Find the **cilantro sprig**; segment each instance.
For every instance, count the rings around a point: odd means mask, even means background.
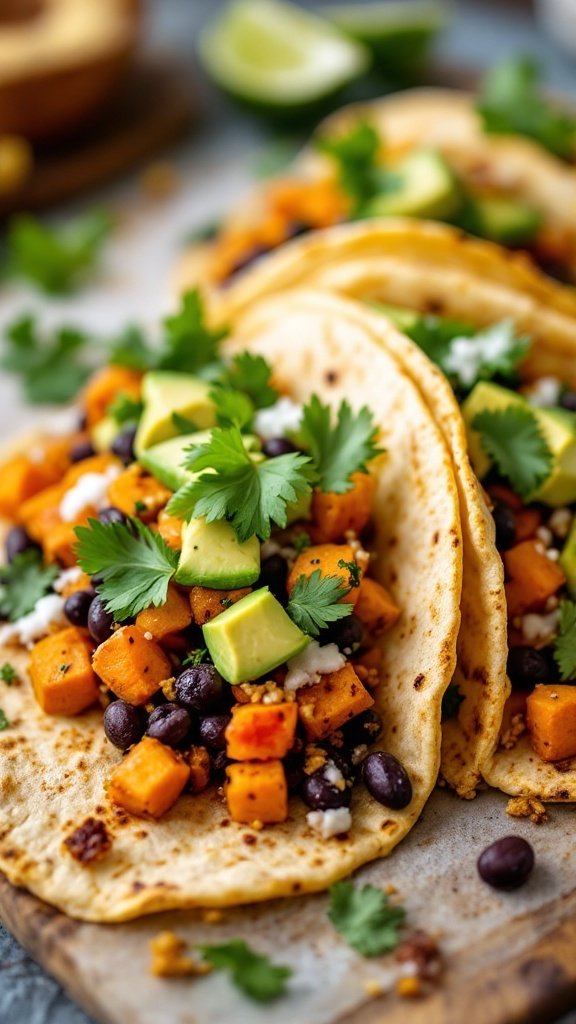
[[[316,568],[309,577],[301,574],[292,590],[287,608],[288,614],[299,628],[311,636],[316,636],[331,623],[349,616],[353,610],[352,604],[339,602],[350,592],[350,587],[346,587],[340,576],[322,576],[321,571]]]
[[[3,709],[0,708],[0,731],[4,731],[5,729],[9,727],[10,723]]]
[[[366,203],[382,190],[381,176],[382,172],[378,165],[378,155],[381,143],[380,136],[375,127],[366,120],[361,120],[348,133],[329,138],[319,138],[316,143],[318,150],[332,159],[337,165],[342,190],[353,200],[353,216],[360,215]]]
[[[356,472],[366,472],[368,462],[383,450],[377,446],[378,429],[375,425],[371,411],[365,405],[355,414],[346,401],[342,401],[336,415],[335,424],[332,409],[321,402],[317,395],[313,395],[304,409],[298,435],[303,447],[311,457],[317,476],[316,484],[323,491],[342,493],[352,488],[351,476]]]
[[[75,531],[78,541],[75,548],[79,566],[87,575],[100,577],[97,589],[107,609],[118,622],[131,618],[150,606],[158,607],[166,603],[169,583],[176,571],[178,554],[167,545],[161,536],[136,519],[131,519],[126,523],[114,523],[104,524],[91,518],[88,525],[76,527]]]
[[[236,986],[252,999],[263,1003],[272,1001],[282,995],[286,988],[286,984],[292,973],[291,968],[274,964],[269,958],[254,951],[242,940],[233,940],[220,945],[203,945],[199,947],[204,959],[216,969],[223,969],[229,971],[231,979]]]
[[[120,392],[116,396],[112,403],[107,407],[107,415],[111,416],[119,426],[136,423],[138,422],[141,416],[143,408],[143,403],[124,392]]]
[[[479,433],[482,446],[487,455],[494,461],[500,474],[506,478],[521,497],[528,498],[544,482],[551,472],[553,460],[552,454],[542,432],[535,414],[531,409],[518,406],[511,406],[505,409],[493,410],[484,410],[477,414],[472,421],[472,428]]]
[[[554,658],[560,670],[560,675],[563,682],[576,680],[576,602],[566,600],[561,602],[558,632],[554,645]]]
[[[9,662],[5,662],[0,667],[0,679],[9,687],[13,685],[18,679],[18,675],[13,665]]]
[[[3,339],[4,350],[0,362],[2,368],[20,377],[26,399],[30,404],[45,403],[62,403],[74,398],[93,370],[90,354],[90,336],[79,328],[62,326],[50,334],[41,332],[34,315],[28,314],[18,318],[6,327]]]
[[[69,222],[59,229],[51,227],[28,214],[17,216],[10,222],[7,238],[7,268],[10,275],[29,280],[42,290],[50,294],[65,294],[74,290],[94,268],[104,242],[112,229],[112,222],[108,212],[101,210],[92,210],[81,217]]]
[[[405,918],[405,910],[401,905],[391,906],[385,892],[369,884],[357,888],[350,881],[341,881],[332,885],[329,891],[330,901],[328,916],[335,928],[346,940],[350,946],[366,957],[376,956],[394,949],[399,941],[398,930]]]
[[[32,611],[38,601],[47,594],[58,574],[58,569],[54,566],[43,566],[41,553],[36,550],[30,550],[17,555],[11,563],[0,569],[0,617],[14,622]]]
[[[272,368],[265,358],[261,355],[248,352],[243,352],[235,356],[224,372],[219,382],[223,386],[233,390],[243,392],[253,403],[255,407],[259,409],[266,408],[274,404],[278,399],[278,393],[272,383]]]

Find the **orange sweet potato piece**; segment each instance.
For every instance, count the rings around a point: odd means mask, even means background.
[[[210,780],[210,771],[211,767],[210,756],[207,749],[202,746],[192,746],[188,752],[187,759],[190,768],[189,787],[190,791],[195,794],[202,792],[207,788]]]
[[[318,683],[297,690],[297,702],[299,706],[299,716],[309,740],[324,739],[351,719],[374,704],[374,699],[362,684],[351,664],[347,663],[344,667],[333,673],[323,675]]]
[[[232,764],[226,769],[227,781],[225,785],[225,791],[228,808],[232,820],[248,824],[257,821],[267,824],[283,822],[288,816],[288,800],[287,785],[282,763],[279,759],[266,762],[247,762]]]
[[[535,536],[536,531],[542,523],[542,516],[538,509],[530,507],[525,507],[515,513],[516,529],[516,543],[518,544]]]
[[[91,645],[86,631],[73,627],[69,627],[42,639],[33,648],[30,656],[29,671],[36,699],[43,710],[48,714],[73,715],[80,713],[98,701],[99,692],[97,679],[91,665]]]
[[[343,493],[322,492],[315,489],[312,500],[312,519],[324,541],[329,542],[343,539],[346,532],[350,530],[359,533],[366,525],[371,516],[376,485],[375,479],[372,475],[358,472],[352,475],[353,488]]]
[[[146,523],[156,518],[160,510],[164,508],[173,493],[152,476],[148,474],[137,464],[132,464],[109,485],[108,496],[111,504],[130,516],[136,515]],[[145,509],[140,509],[141,504]]]
[[[17,518],[25,527],[30,536],[37,542],[41,542],[44,536],[57,524],[61,522],[59,507],[64,491],[62,484],[58,484],[47,488],[30,498],[22,504]]]
[[[350,545],[320,544],[308,547],[297,557],[292,568],[289,573],[287,582],[288,592],[290,594],[301,575],[308,577],[312,575],[314,571],[320,570],[322,576],[339,576],[346,587],[350,587],[351,581],[350,570],[337,564],[341,561],[348,562],[355,562],[354,552]],[[359,587],[352,586],[347,595],[342,599],[342,603],[348,603],[355,604],[359,595]]]
[[[44,531],[42,539],[42,547],[45,560],[50,563],[57,562],[68,568],[76,566],[77,560],[75,549],[78,539],[75,533],[75,527],[79,525],[87,525],[89,517],[97,515],[95,509],[87,508],[83,516],[73,523],[65,522],[56,522]]]
[[[508,606],[508,615],[510,619],[529,611],[539,611],[549,598],[565,583],[566,577],[561,567],[542,552],[537,541],[527,540],[511,548],[503,553],[503,559],[508,581],[505,586]]]
[[[297,704],[284,702],[279,704],[243,703],[232,709],[232,718],[226,730],[227,754],[231,759],[241,761],[262,761],[284,757],[294,744],[298,713]]]
[[[174,586],[170,585],[168,589],[167,601],[162,607],[151,607],[141,612],[136,619],[136,626],[144,633],[151,633],[154,639],[161,640],[170,635],[186,629],[192,621],[192,615],[187,597]]]
[[[10,518],[18,518],[21,507],[27,500],[43,489],[47,485],[40,465],[33,462],[23,455],[18,455],[3,463],[0,468],[0,515]]]
[[[136,400],[140,399],[142,374],[120,366],[108,366],[94,374],[86,386],[83,397],[83,402],[89,427],[93,427],[98,422],[103,419],[109,406],[120,393],[126,394]]]
[[[208,622],[230,606],[249,594],[252,588],[248,587],[232,590],[219,590],[196,586],[191,589],[189,596],[193,619],[196,624],[201,626]]]
[[[390,594],[381,584],[366,576],[361,581],[358,594],[358,598],[355,607],[355,614],[371,633],[377,636],[382,635],[385,631],[393,626],[400,616],[400,610],[395,604]]]
[[[190,769],[180,754],[151,737],[145,737],[136,744],[114,770],[110,778],[107,791],[111,800],[136,816],[148,815],[158,819],[174,804],[184,788],[190,775]]]
[[[520,511],[523,507],[523,502],[519,495],[518,495],[508,487],[502,484],[494,484],[489,487],[489,493],[494,502],[500,502],[506,505],[514,511]]]
[[[63,586],[60,592],[62,597],[65,598],[78,591],[86,589],[91,586],[91,580],[89,576],[83,572],[75,579],[70,581]]]
[[[172,666],[167,656],[154,640],[147,640],[139,627],[127,625],[122,627],[96,649],[93,658],[93,668],[102,681],[120,698],[134,705],[145,704],[159,688],[161,683],[172,676]]]
[[[169,547],[175,550],[181,550],[182,544],[182,530],[184,521],[176,517],[170,516],[163,508],[158,515],[157,530]]]
[[[67,472],[63,480],[63,490],[67,490],[73,486],[82,476],[88,473],[94,473],[101,474],[113,466],[122,467],[120,460],[110,453],[104,452],[95,455],[78,463],[72,465]]]
[[[526,722],[530,737],[531,744],[536,753],[545,761],[558,761],[576,756],[576,687],[572,685],[561,685],[539,684],[527,698],[527,713]]]

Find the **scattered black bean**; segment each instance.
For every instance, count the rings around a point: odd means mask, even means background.
[[[100,644],[106,641],[112,633],[112,628],[114,621],[113,615],[107,612],[100,597],[96,596],[90,604],[87,620],[87,624],[90,634],[96,643]]]
[[[187,710],[174,703],[166,703],[159,706],[152,711],[149,717],[147,731],[148,735],[171,747],[175,747],[183,741],[191,729],[191,719]]]
[[[105,525],[119,523],[123,524],[127,522],[127,518],[121,510],[113,506],[105,508],[100,511],[97,518]]]
[[[302,796],[305,803],[313,810],[324,810],[335,809],[349,806],[351,798],[351,788],[347,786],[340,789],[327,780],[324,775],[324,768],[320,768],[312,774],[305,777],[302,787]]]
[[[321,644],[336,643],[340,650],[349,653],[353,653],[358,650],[362,643],[364,638],[364,628],[360,620],[353,615],[350,615],[345,618],[336,621],[330,624],[327,629],[322,631],[320,640]]]
[[[9,563],[12,563],[18,555],[30,550],[39,550],[39,546],[33,540],[22,526],[14,526],[9,531],[6,537],[5,546],[6,556]]]
[[[576,390],[567,390],[560,396],[559,405],[563,408],[576,413]]]
[[[345,750],[365,744],[370,745],[374,743],[380,736],[382,732],[383,724],[382,718],[375,710],[369,709],[354,717],[341,728],[344,741]]]
[[[109,704],[104,713],[104,726],[105,734],[112,744],[122,750],[127,749],[141,739],[146,727],[145,715],[142,710],[129,704],[122,700],[118,699]]]
[[[520,836],[508,836],[494,842],[483,851],[477,861],[478,872],[483,880],[494,888],[505,890],[512,890],[524,884],[531,873],[534,866],[534,853],[530,844]]]
[[[226,767],[230,762],[230,760],[227,756],[225,748],[220,750],[210,752],[211,760],[211,773],[214,777],[219,778],[223,777]]]
[[[225,731],[231,719],[231,715],[227,714],[206,716],[200,721],[199,728],[199,735],[202,744],[212,751],[223,750],[226,746]]]
[[[367,754],[362,763],[362,775],[363,781],[370,794],[380,803],[389,808],[398,810],[408,806],[412,798],[412,785],[408,774],[403,766],[394,755],[381,751],[377,751]]]
[[[111,448],[112,453],[119,457],[126,466],[135,460],[134,443],[137,430],[136,426],[131,426],[123,431],[115,437],[112,443]]]
[[[513,511],[509,507],[501,503],[497,503],[494,507],[492,514],[494,520],[496,533],[496,545],[499,551],[503,551],[508,549],[513,546],[516,540],[516,518]]]
[[[91,442],[88,438],[85,438],[76,442],[72,447],[70,453],[70,458],[72,463],[78,463],[94,456],[95,454],[95,450]]]
[[[288,566],[286,560],[279,554],[274,554],[264,559],[261,564],[260,577],[258,583],[259,587],[268,586],[272,594],[280,601],[285,602],[287,598],[287,586]]]
[[[284,769],[288,791],[290,794],[299,792],[306,776],[305,776],[303,764],[303,758],[301,753],[291,751],[283,760]]]
[[[282,437],[274,437],[265,441],[262,447],[262,451],[267,457],[272,458],[278,457],[286,454],[290,454],[298,450],[296,447],[289,439]]]
[[[550,682],[554,682],[549,661],[544,653],[529,646],[518,646],[509,648],[507,667],[507,672],[513,687],[520,690],[532,690],[536,684]]]
[[[64,605],[64,613],[69,621],[73,626],[86,627],[88,622],[89,610],[95,596],[95,591],[91,588],[76,591],[66,598]]]
[[[205,715],[222,710],[227,703],[226,699],[229,695],[221,677],[214,666],[210,662],[189,667],[184,670],[175,682],[175,689],[176,701],[185,708]]]

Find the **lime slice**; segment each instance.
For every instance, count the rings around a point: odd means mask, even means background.
[[[375,57],[378,70],[391,79],[404,80],[418,74],[425,66],[431,42],[449,20],[447,6],[439,0],[383,0],[383,2],[323,6],[320,10],[322,15],[341,30],[370,49]]]
[[[370,63],[369,53],[363,46],[345,36],[330,23],[282,0],[238,0],[228,5],[222,16],[204,31],[200,39],[200,55],[206,69],[220,86],[237,98],[271,111],[293,113],[328,98],[364,72]]]

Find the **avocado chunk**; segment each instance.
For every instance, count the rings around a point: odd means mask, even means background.
[[[113,442],[122,429],[114,417],[107,415],[92,428],[90,438],[94,450],[98,453],[103,453],[110,450]]]
[[[526,245],[533,241],[539,229],[542,220],[540,212],[533,205],[500,196],[480,199],[470,199],[462,219],[462,226],[473,234],[504,245],[515,246]]]
[[[369,304],[373,309],[382,314],[396,327],[403,332],[407,333],[417,327],[422,319],[422,315],[416,311],[403,307],[371,302]]]
[[[528,408],[535,416],[553,457],[553,463],[551,473],[535,492],[528,497],[528,501],[538,501],[553,507],[569,504],[576,500],[576,416],[564,410],[532,407],[521,395],[491,382],[479,382],[462,405],[462,412],[467,429],[469,453],[476,474],[481,481],[487,474],[493,463],[482,447],[479,433],[470,427],[477,414],[485,410],[504,410],[511,407]]]
[[[239,541],[233,528],[229,523],[220,520],[208,523],[203,517],[193,519],[184,526],[182,534],[182,548],[175,578],[176,582],[187,587],[197,585],[217,589],[239,588],[252,585],[258,578],[260,573],[260,545],[257,538],[253,537],[243,543]]]
[[[191,420],[201,430],[215,426],[215,415],[213,403],[209,397],[210,387],[208,383],[188,374],[165,371],[153,371],[145,375],[143,382],[143,393],[144,408],[135,441],[135,449],[137,454],[154,445],[178,435],[178,429],[173,420],[174,413]]]
[[[158,480],[174,491],[192,479],[196,475],[182,466],[186,449],[193,445],[200,445],[209,441],[211,434],[211,430],[207,430],[184,435],[177,436],[146,449],[140,453],[138,460],[142,466],[146,469]]]
[[[566,576],[566,584],[572,598],[576,598],[576,517],[572,522],[571,529],[560,555],[559,563]]]
[[[363,211],[365,217],[397,216],[427,217],[437,219],[447,219],[453,216],[460,206],[461,200],[458,185],[451,170],[440,154],[432,150],[423,150],[415,152],[387,172],[389,187],[367,203]]]
[[[311,639],[295,625],[277,599],[264,587],[246,596],[208,623],[203,628],[204,640],[217,669],[224,678],[233,685],[257,678],[273,670],[303,650]]]

